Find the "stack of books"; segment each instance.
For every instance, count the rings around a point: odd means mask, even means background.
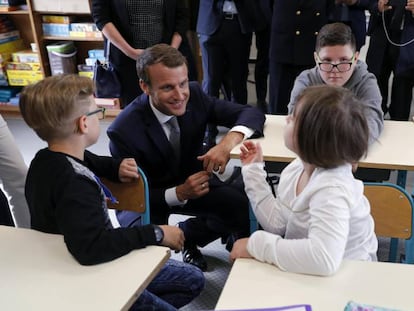
[[[7,86],[8,84],[5,66],[5,63],[11,59],[11,53],[20,50],[24,49],[23,41],[21,40],[19,31],[15,27],[11,20],[5,15],[0,15],[0,86]]]

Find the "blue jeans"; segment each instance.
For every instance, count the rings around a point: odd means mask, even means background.
[[[170,259],[139,297],[130,310],[135,311],[163,310],[170,311],[176,310],[181,307],[187,304],[200,294],[201,291],[204,287],[205,279],[202,271],[195,266],[178,261]]]

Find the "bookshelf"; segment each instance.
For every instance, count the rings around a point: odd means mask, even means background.
[[[6,15],[12,21],[19,32],[24,44],[24,49],[30,49],[33,42],[37,47],[37,51],[43,76],[49,76],[51,73],[48,53],[46,45],[60,41],[73,41],[77,50],[77,64],[82,64],[87,56],[90,49],[103,49],[103,37],[85,37],[63,36],[51,36],[43,34],[42,23],[42,16],[47,15],[68,16],[78,18],[82,20],[93,22],[90,10],[90,0],[26,0],[26,4],[23,9],[13,10],[0,9],[0,15]],[[0,102],[0,113],[13,116],[18,114],[18,107],[11,107]]]

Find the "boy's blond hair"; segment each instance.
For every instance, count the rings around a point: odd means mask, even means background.
[[[57,139],[64,139],[77,131],[77,119],[88,112],[90,106],[93,102],[90,96],[93,95],[93,83],[91,79],[73,74],[48,77],[34,84],[26,86],[21,93],[19,103],[21,113],[25,121],[37,134],[42,139],[48,142]]]

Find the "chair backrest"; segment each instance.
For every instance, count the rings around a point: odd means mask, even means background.
[[[413,245],[414,239],[412,232],[414,227],[413,220],[413,201],[410,195],[400,186],[390,183],[364,183],[364,193],[370,203],[371,209],[371,213],[374,219],[375,225],[375,231],[377,236],[388,237],[392,238],[390,253],[390,261],[395,261],[397,254],[398,239],[405,239],[406,263],[414,263]]]
[[[103,184],[108,187],[111,192],[118,202],[114,203],[108,201],[107,204],[108,208],[119,210],[126,210],[136,212],[142,214],[142,225],[150,223],[149,191],[147,178],[142,170],[138,167],[138,172],[140,176],[139,180],[129,183],[113,182],[108,179],[104,178],[100,178]]]

